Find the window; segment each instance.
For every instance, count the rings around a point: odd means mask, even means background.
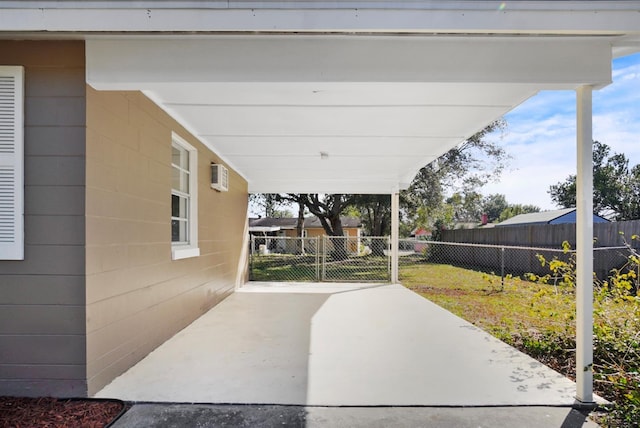
[[[171,211],[171,226],[172,256],[173,260],[199,256],[197,233],[197,150],[175,134],[172,139],[172,156],[171,160],[172,172]]]
[[[24,260],[24,182],[23,173],[24,169],[23,150],[24,70],[22,66],[0,66],[0,260]]]

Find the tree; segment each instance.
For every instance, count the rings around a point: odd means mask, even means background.
[[[619,221],[636,219],[640,218],[640,185],[638,181],[640,177],[640,163],[629,170],[629,161],[624,154],[615,153],[611,154],[611,147],[594,140],[593,145],[593,196],[594,212],[604,217],[611,218]],[[570,175],[564,182],[560,182],[555,185],[550,186],[549,193],[555,204],[564,208],[571,208],[576,206],[576,175]]]
[[[482,195],[475,191],[466,191],[461,193],[457,192],[450,197],[446,199],[446,204],[450,205],[453,211],[453,220],[458,223],[463,222],[467,223],[470,222],[479,222],[482,214],[482,207],[481,205]]]
[[[538,212],[542,211],[540,208],[534,205],[511,204],[507,208],[503,210],[498,219],[498,223],[506,220],[517,215]]]
[[[437,219],[447,226],[452,220],[447,218],[450,213],[450,207],[446,206],[444,195],[446,190],[453,190],[464,195],[473,195],[481,186],[498,177],[507,165],[510,157],[502,147],[488,137],[492,133],[504,130],[507,123],[501,119],[493,122],[458,146],[444,154],[434,161],[420,169],[407,190],[401,193],[401,206],[403,210],[404,220],[411,223],[415,226],[431,227]],[[471,198],[464,208],[467,216],[477,209],[471,209]]]
[[[287,218],[292,217],[292,213],[289,210],[283,209],[283,201],[279,198],[277,194],[249,194],[249,202],[253,207],[255,209],[263,210],[265,217],[274,218]]]
[[[366,235],[377,237],[389,235],[391,231],[391,196],[387,194],[377,195],[365,194],[367,195],[355,195],[353,202],[353,206],[358,212],[363,224]],[[385,241],[380,239],[373,239],[369,245],[373,256],[384,256],[386,245]]]
[[[500,216],[503,211],[508,208],[509,205],[504,194],[492,194],[483,198],[482,203],[482,208],[483,214],[486,214],[488,222],[493,222],[497,220]]]
[[[340,217],[344,209],[350,205],[354,199],[354,195],[336,194],[329,194],[320,196],[319,194],[287,194],[287,197],[299,204],[307,208],[311,214],[315,215],[319,220],[326,234],[330,236],[343,236],[344,234]]]
[[[354,197],[353,206],[357,211],[363,223],[365,234],[371,236],[384,236],[390,234],[391,212],[391,200],[390,195],[372,195],[369,194],[365,195],[357,195]]]

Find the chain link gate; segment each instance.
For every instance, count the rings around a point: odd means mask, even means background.
[[[302,238],[294,237],[266,237],[252,236],[250,244],[249,279],[255,281],[357,282],[390,282],[391,263],[388,237],[319,236]]]

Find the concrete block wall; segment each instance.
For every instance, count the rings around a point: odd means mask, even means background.
[[[230,294],[235,286],[245,230],[247,202],[247,182],[230,169],[230,188],[228,192],[218,192],[210,188],[210,162],[220,163],[219,157],[204,146],[179,124],[140,92],[97,91],[87,87],[87,96],[86,278],[87,284],[87,371],[89,394],[95,393],[166,340]],[[171,255],[171,153],[172,131],[198,149],[198,216],[200,257],[173,261]]]

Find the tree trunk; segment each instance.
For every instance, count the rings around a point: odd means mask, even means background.
[[[304,228],[304,204],[298,201],[298,216],[297,220],[296,229],[297,237],[299,238],[297,247],[297,253],[301,255],[304,251],[304,244],[303,242],[304,238],[303,234]]]

